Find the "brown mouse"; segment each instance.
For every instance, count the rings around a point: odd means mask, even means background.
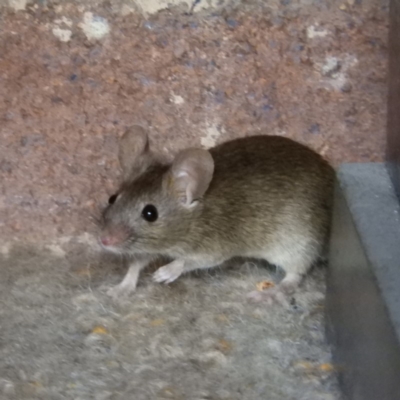
[[[191,148],[179,151],[172,163],[164,162],[150,150],[147,132],[139,126],[133,126],[122,136],[120,143],[119,158],[123,173],[123,183],[116,194],[110,197],[109,204],[103,214],[104,227],[99,239],[104,249],[127,256],[130,260],[129,271],[121,283],[110,290],[109,294],[117,297],[131,293],[135,290],[140,271],[154,259],[164,255],[173,261],[157,270],[153,277],[156,282],[171,283],[183,273],[196,269],[217,266],[233,257],[248,257],[264,259],[281,268],[287,273],[279,285],[264,292],[254,292],[249,296],[256,300],[282,298],[284,292],[292,292],[299,284],[302,278],[323,253],[329,230],[333,194],[334,170],[321,156],[309,148],[288,138],[277,136],[252,136],[228,141],[211,149]]]

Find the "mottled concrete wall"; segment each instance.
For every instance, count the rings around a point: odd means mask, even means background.
[[[127,126],[137,122],[148,127],[154,147],[170,153],[188,145],[209,146],[230,138],[257,133],[285,135],[309,144],[336,164],[344,161],[375,161],[382,160],[385,134],[387,45],[387,2],[379,3],[356,0],[338,1],[242,1],[239,7],[230,6],[200,10],[207,4],[203,1],[197,5],[199,12],[187,16],[190,3],[152,15],[142,8],[145,1],[60,2],[9,0],[1,13],[0,48],[0,221],[1,237],[4,243],[14,239],[36,240],[73,237],[95,229],[92,218],[117,186],[119,173],[116,155],[118,138]]]

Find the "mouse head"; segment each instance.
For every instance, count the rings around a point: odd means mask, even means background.
[[[191,223],[201,211],[202,203],[202,197],[207,190],[212,179],[214,168],[214,162],[210,153],[205,150],[192,148],[184,150],[178,153],[172,164],[164,164],[158,161],[150,149],[148,137],[143,128],[136,126],[127,131],[121,138],[119,152],[119,159],[123,172],[123,183],[117,193],[109,197],[109,204],[103,214],[104,227],[100,237],[100,242],[105,249],[119,253],[162,253],[175,246],[184,239]]]

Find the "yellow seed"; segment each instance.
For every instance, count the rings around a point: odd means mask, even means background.
[[[108,334],[108,333],[107,329],[102,326],[95,326],[97,327],[93,328],[92,332],[93,334],[104,335]]]
[[[219,340],[217,346],[219,350],[223,353],[227,353],[231,351],[232,347],[232,344],[228,341],[224,339],[220,339],[222,340]]]
[[[175,399],[177,395],[176,394],[176,389],[173,387],[167,387],[163,389],[162,389],[160,394],[163,398],[174,399]]]
[[[156,319],[152,321],[151,320],[150,325],[153,327],[155,327],[163,325],[165,322],[165,320],[163,319]]]
[[[335,370],[333,369],[335,369],[333,365],[329,363],[323,363],[325,364],[321,364],[319,367],[320,370],[326,372],[331,372]]]
[[[264,280],[265,281],[258,282],[256,285],[257,291],[263,291],[270,288],[274,287],[275,285],[272,281]]]

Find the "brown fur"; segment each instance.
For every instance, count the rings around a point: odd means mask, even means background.
[[[129,180],[121,187],[119,199],[104,212],[105,234],[112,235],[122,231],[127,232],[126,237],[110,250],[139,257],[141,261],[132,263],[136,279],[140,269],[152,258],[159,255],[170,257],[175,260],[155,273],[155,281],[171,282],[183,272],[198,268],[212,267],[234,256],[246,256],[262,258],[283,268],[288,273],[281,285],[293,288],[322,253],[329,229],[334,170],[321,156],[305,146],[286,138],[275,136],[254,136],[235,140],[219,145],[208,152],[213,157],[208,159],[206,150],[188,150],[178,154],[172,166],[157,162],[155,157],[148,150],[136,155],[136,160],[130,167],[133,171],[136,165],[146,165],[147,170]],[[159,216],[157,221],[149,223],[141,217],[143,206],[151,204],[157,208]],[[175,192],[188,190],[191,204],[184,204]],[[136,133],[127,133],[131,144]],[[113,294],[120,294],[121,290],[114,289]],[[199,187],[204,193],[197,193]],[[129,292],[135,288],[131,284]]]

